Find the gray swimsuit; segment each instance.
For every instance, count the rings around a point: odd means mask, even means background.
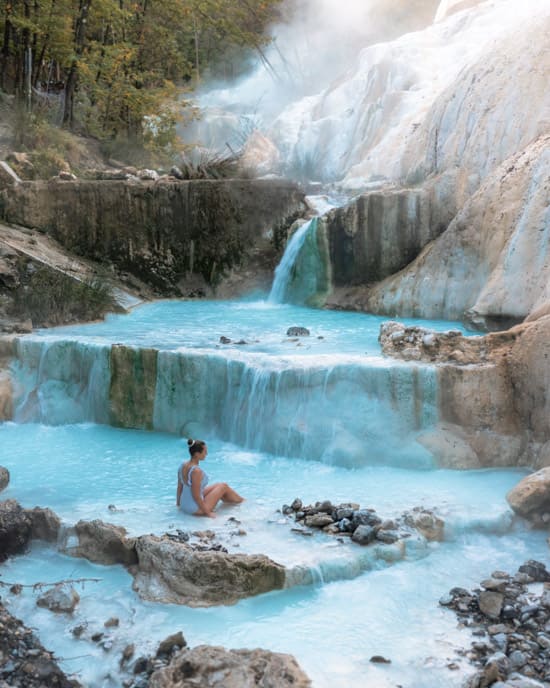
[[[183,476],[183,464],[178,470],[178,480],[183,486],[180,502],[180,509],[186,513],[193,514],[199,510],[199,507],[193,497],[191,489],[191,476],[192,472],[198,466],[192,466],[189,470],[187,476],[187,482],[184,481]],[[208,483],[208,477],[204,471],[203,472],[200,488],[201,497],[204,501],[204,489]]]

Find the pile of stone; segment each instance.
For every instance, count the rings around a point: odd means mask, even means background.
[[[414,533],[419,533],[428,540],[442,540],[444,535],[444,522],[431,511],[420,507],[415,508],[396,519],[382,519],[373,508],[360,508],[359,504],[349,502],[335,505],[329,500],[319,501],[312,505],[304,505],[300,498],[295,498],[291,505],[283,505],[282,513],[287,516],[293,516],[295,521],[301,527],[292,529],[303,534],[311,534],[315,529],[319,529],[331,535],[349,537],[354,543],[365,546],[375,543],[393,544],[408,538]]]
[[[24,626],[22,622],[11,615],[0,602],[0,686],[12,688],[77,688],[81,685],[75,680],[70,679],[61,671],[51,653],[45,650],[32,631]]]
[[[475,638],[470,650],[465,653],[470,662],[480,668],[468,682],[467,688],[543,688],[550,685],[550,574],[543,563],[529,559],[513,577],[503,571],[494,571],[490,578],[481,582],[481,588],[471,591],[461,588],[453,588],[439,603],[454,610],[464,626],[470,628]]]
[[[451,330],[444,332],[439,332],[416,326],[406,326],[401,323],[393,321],[383,322],[380,328],[379,339],[383,354],[411,361],[438,362],[453,363],[457,365],[465,365],[478,363],[487,359],[487,355],[482,338],[467,338],[458,330]]]

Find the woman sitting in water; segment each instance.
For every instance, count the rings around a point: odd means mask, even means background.
[[[178,471],[178,479],[176,503],[184,512],[195,515],[215,518],[213,511],[220,500],[227,503],[238,504],[245,500],[240,495],[225,483],[217,483],[207,487],[208,479],[207,475],[199,466],[199,462],[205,459],[208,453],[206,443],[201,440],[188,439],[188,444],[190,456],[190,460],[182,464]]]

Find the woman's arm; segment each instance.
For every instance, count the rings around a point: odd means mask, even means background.
[[[200,512],[204,515],[213,518],[216,516],[210,511],[209,511],[201,495],[201,487],[203,472],[200,468],[195,468],[192,473],[191,478],[191,492]]]
[[[179,472],[178,475],[178,480],[177,489],[176,500],[176,504],[179,508],[180,504],[181,496],[183,488],[183,484],[181,482],[179,478]]]

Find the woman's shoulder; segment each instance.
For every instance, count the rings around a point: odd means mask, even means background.
[[[202,475],[203,473],[202,469],[197,465],[193,465],[191,464],[189,469],[188,471],[188,475],[192,475],[190,474],[197,475]]]

